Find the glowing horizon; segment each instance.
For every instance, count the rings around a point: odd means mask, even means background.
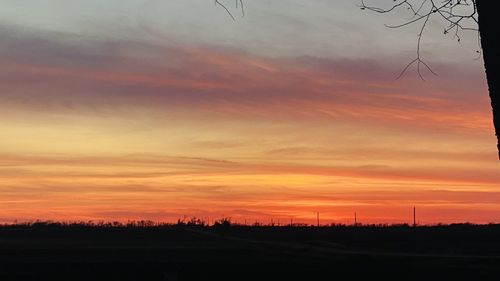
[[[148,220],[174,222],[183,217],[218,218],[225,216],[238,221],[282,222],[313,223],[319,210],[322,223],[351,223],[355,211],[360,223],[412,223],[412,207],[417,205],[419,222],[423,224],[458,222],[499,223],[500,177],[489,102],[482,63],[455,45],[442,47],[440,34],[429,34],[428,46],[441,46],[445,55],[427,55],[440,75],[422,83],[415,73],[407,73],[402,79],[394,80],[411,53],[414,41],[407,31],[385,31],[378,18],[369,16],[359,22],[352,22],[352,16],[366,16],[353,5],[339,4],[338,18],[334,21],[324,12],[329,4],[316,1],[301,5],[296,0],[284,9],[271,4],[267,9],[249,5],[246,18],[232,24],[218,9],[199,0],[200,7],[184,17],[177,15],[188,10],[188,4],[133,1],[122,6],[111,0],[102,11],[94,0],[71,7],[58,0],[51,0],[47,7],[22,1],[3,4],[0,51],[0,160],[0,222],[43,220]],[[41,12],[30,20],[15,16],[36,8]],[[364,53],[359,44],[372,37],[371,48]],[[220,25],[220,29],[206,33],[206,22]],[[315,17],[304,17],[299,9],[317,13]],[[160,6],[169,17],[164,18],[157,12]],[[463,47],[474,49],[473,42]],[[379,38],[372,39],[375,30]]]

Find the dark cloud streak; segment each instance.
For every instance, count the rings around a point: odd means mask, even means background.
[[[157,45],[128,41],[106,41],[71,34],[44,32],[1,26],[0,31],[0,76],[1,90],[0,97],[5,105],[22,109],[54,112],[72,110],[90,111],[115,110],[137,107],[154,112],[161,112],[171,108],[181,108],[187,112],[209,112],[219,114],[237,114],[249,116],[309,116],[363,120],[381,120],[385,122],[409,122],[419,125],[436,124],[435,119],[445,120],[451,127],[475,127],[489,128],[487,112],[483,112],[487,96],[471,95],[472,88],[479,92],[485,89],[481,75],[458,71],[456,75],[467,76],[469,80],[451,83],[447,80],[425,85],[415,79],[400,81],[391,81],[400,64],[396,61],[381,62],[374,60],[330,59],[305,56],[297,58],[268,58],[251,55],[240,50],[210,46],[194,46],[175,44]]]

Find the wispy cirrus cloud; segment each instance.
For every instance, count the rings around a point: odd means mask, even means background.
[[[80,35],[2,26],[0,30],[0,109],[2,136],[0,143],[0,191],[5,212],[0,219],[22,218],[125,219],[135,218],[175,220],[183,216],[232,216],[253,219],[284,217],[308,221],[312,209],[321,211],[332,221],[349,218],[354,210],[367,214],[367,220],[377,222],[401,222],[408,206],[417,203],[427,208],[429,221],[456,221],[473,207],[482,210],[469,218],[485,222],[498,208],[494,202],[499,178],[493,151],[484,148],[492,134],[490,110],[482,74],[450,64],[436,65],[443,77],[424,83],[410,75],[398,81],[393,81],[404,62],[398,59],[348,59],[340,57],[290,56],[282,57],[250,53],[236,46],[231,48],[193,42],[145,43],[132,40],[107,40]]]
[[[172,108],[183,108],[184,112],[194,111],[202,113],[248,117],[294,118],[316,118],[370,122],[446,130],[491,131],[490,114],[486,109],[487,97],[479,92],[486,92],[482,75],[456,73],[469,77],[468,82],[458,85],[450,84],[446,78],[426,84],[415,81],[391,81],[399,67],[399,61],[388,62],[383,65],[373,60],[331,59],[302,56],[298,58],[275,58],[253,55],[240,50],[210,46],[173,44],[169,45],[156,45],[126,41],[106,42],[78,36],[46,32],[35,35],[33,31],[21,31],[4,26],[0,31],[2,35],[0,78],[3,90],[1,96],[7,105],[32,110],[54,110],[96,108],[114,109],[132,107],[141,107],[145,110],[160,112]],[[476,90],[478,98],[472,99],[467,94]],[[454,66],[439,66],[443,68]]]

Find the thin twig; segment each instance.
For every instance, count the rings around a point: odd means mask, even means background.
[[[219,1],[221,0],[214,0],[215,2],[216,7],[217,5],[223,8],[233,21],[237,21],[235,17],[228,7],[224,4]],[[243,0],[235,0],[236,5],[236,9],[241,9],[242,17],[246,16],[245,15],[245,10]]]
[[[421,72],[421,66],[424,66],[431,74],[437,75],[427,63],[422,59],[421,52],[421,43],[425,28],[430,19],[437,16],[449,24],[444,30],[444,35],[454,30],[454,37],[460,44],[461,38],[461,32],[468,31],[473,31],[478,32],[478,16],[476,4],[476,0],[392,0],[393,4],[388,8],[383,9],[379,7],[365,5],[365,0],[361,0],[360,8],[380,13],[389,13],[397,9],[406,8],[413,14],[410,19],[400,24],[394,25],[384,25],[389,28],[399,28],[422,22],[418,36],[416,52],[416,58],[406,65],[396,79],[401,78],[411,66],[416,65],[418,74],[421,79],[425,80]]]
[[[225,8],[225,10],[232,19],[234,21],[236,21],[235,17],[233,15],[229,9],[223,4],[220,2],[218,1],[220,0],[215,0],[215,4],[216,6],[218,5],[222,7],[224,10]]]

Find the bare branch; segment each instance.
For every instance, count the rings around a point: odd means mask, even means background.
[[[232,19],[234,21],[236,21],[235,18],[229,9],[223,4],[218,0],[215,0],[215,4],[216,6],[218,5],[224,9],[225,9],[225,10]]]
[[[238,9],[240,5],[241,8],[242,16],[243,18],[245,15],[244,5],[243,0],[236,0],[236,9]]]
[[[218,6],[222,7],[231,18],[233,21],[237,21],[235,17],[228,7],[219,0],[213,0],[215,1],[215,5]],[[245,15],[245,12],[243,0],[235,0],[236,5],[236,9],[241,9],[242,17],[246,16]]]
[[[408,20],[400,24],[394,25],[384,25],[389,28],[399,28],[422,22],[418,36],[416,52],[416,58],[404,67],[397,79],[401,78],[411,66],[416,65],[419,77],[424,80],[421,70],[422,65],[432,74],[437,75],[427,63],[422,59],[421,52],[421,41],[427,24],[430,19],[434,17],[438,17],[448,23],[448,26],[444,28],[444,34],[448,34],[452,30],[456,40],[460,43],[461,39],[461,32],[468,31],[478,31],[478,16],[475,0],[392,0],[393,4],[387,8],[383,8],[365,5],[366,0],[361,0],[359,7],[363,10],[368,10],[380,13],[389,13],[398,9],[405,8],[412,12],[412,17]]]

